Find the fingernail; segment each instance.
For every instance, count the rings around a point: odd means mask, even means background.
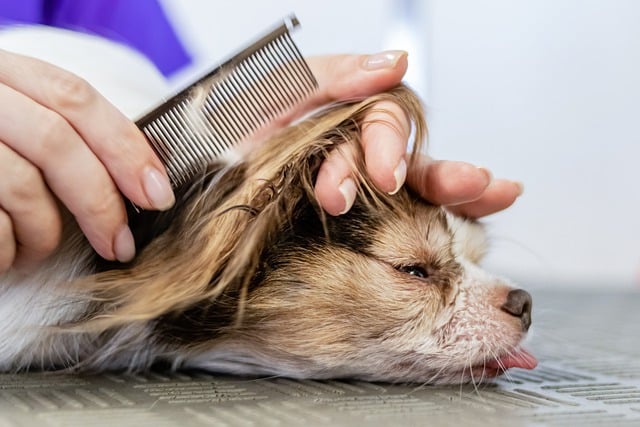
[[[153,207],[159,210],[165,210],[173,206],[175,199],[172,189],[168,180],[160,171],[152,167],[148,167],[145,171],[143,177],[143,184],[146,195]]]
[[[405,182],[407,170],[407,166],[404,158],[400,160],[398,165],[394,171],[394,176],[396,184],[395,188],[392,192],[388,193],[392,195],[397,193]]]
[[[390,50],[368,56],[365,60],[363,64],[363,68],[369,71],[392,68],[395,66],[402,57],[407,56],[407,52],[400,50]]]
[[[341,215],[349,211],[354,204],[357,192],[357,187],[354,180],[351,178],[345,178],[339,186],[339,190],[342,194],[344,198],[345,202],[345,208],[340,212],[340,216]]]
[[[514,183],[518,188],[518,196],[522,195],[524,191],[524,185],[522,182],[518,181],[514,181]]]
[[[491,183],[493,179],[493,175],[491,171],[487,168],[483,167],[478,167],[478,171],[479,170],[485,175],[487,182],[487,183]]]
[[[117,260],[124,263],[130,261],[134,258],[136,249],[134,239],[130,228],[125,224],[116,235],[114,242],[114,249],[115,255]]]

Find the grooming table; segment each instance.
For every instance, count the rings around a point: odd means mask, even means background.
[[[280,378],[255,379],[214,375],[200,372],[168,373],[159,372],[139,375],[66,376],[41,374],[0,375],[0,426],[187,426],[354,425],[551,426],[605,425],[640,426],[640,294],[628,292],[591,293],[534,291],[534,325],[528,347],[540,358],[540,365],[534,372],[515,369],[491,384],[442,387],[411,385],[393,385],[352,381],[296,381]]]

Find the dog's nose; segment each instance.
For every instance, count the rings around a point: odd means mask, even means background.
[[[523,331],[527,331],[531,324],[531,319],[532,299],[529,293],[521,289],[510,290],[507,296],[506,301],[501,307],[502,310],[512,315],[521,319],[521,322]]]

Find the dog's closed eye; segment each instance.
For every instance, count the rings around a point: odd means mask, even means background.
[[[409,265],[397,267],[397,270],[403,273],[422,279],[427,279],[429,276],[427,269],[422,266],[418,265]]]

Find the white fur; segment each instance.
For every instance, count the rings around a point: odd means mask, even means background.
[[[60,348],[59,344],[50,341],[46,326],[54,326],[74,319],[85,311],[87,303],[71,299],[64,291],[64,284],[75,277],[85,274],[91,252],[88,247],[81,256],[71,257],[70,247],[78,244],[78,238],[66,240],[58,252],[35,270],[28,273],[12,270],[0,276],[0,322],[3,326],[0,333],[0,371],[17,369],[41,359],[44,363],[59,363],[66,359],[68,350]]]

